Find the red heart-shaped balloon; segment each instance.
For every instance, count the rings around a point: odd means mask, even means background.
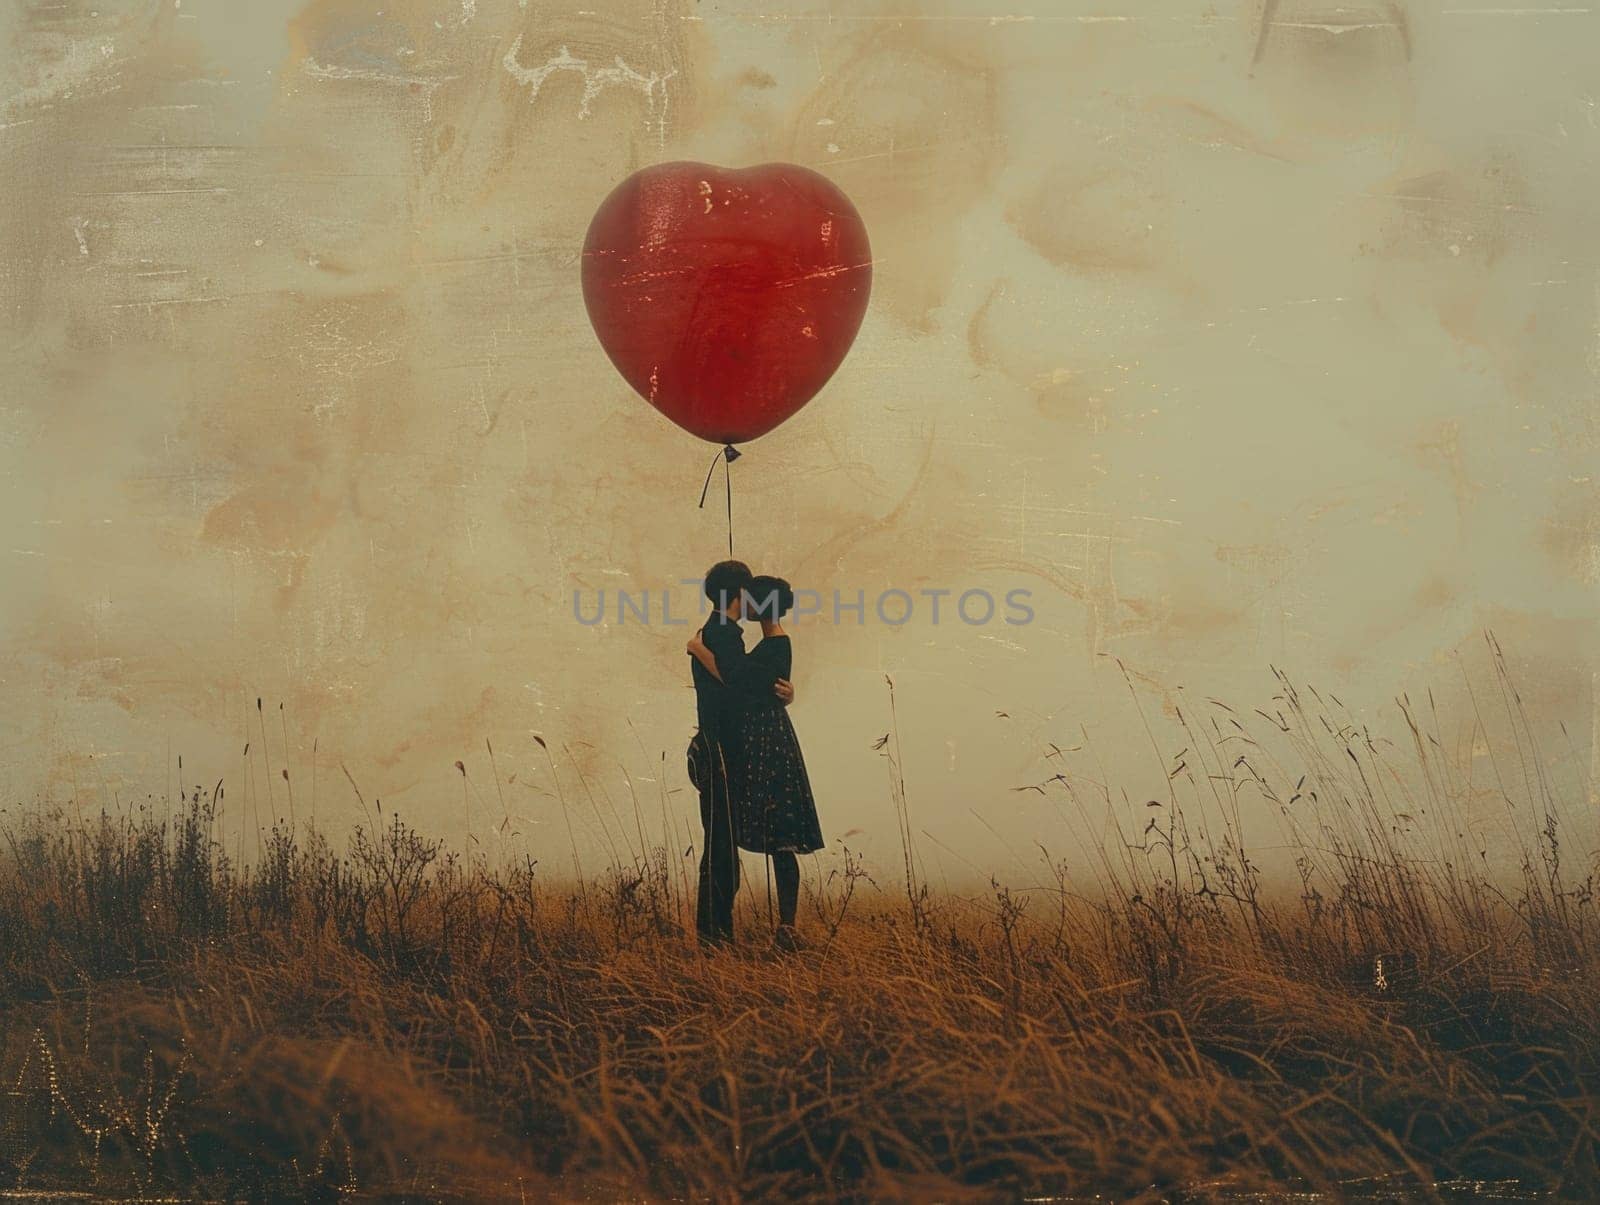
[[[871,254],[865,227],[850,200],[828,179],[807,168],[781,162],[734,170],[693,162],[672,162],[641,169],[620,184],[603,201],[591,222],[582,253],[582,285],[587,312],[602,346],[620,373],[637,392],[674,422],[703,439],[728,445],[754,439],[791,417],[818,392],[842,362],[859,328],[870,294]]]

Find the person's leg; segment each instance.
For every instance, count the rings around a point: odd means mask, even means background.
[[[716,812],[712,875],[715,885],[714,908],[714,922],[719,936],[730,941],[734,934],[733,919],[734,901],[739,885],[739,869],[738,852],[733,833],[727,796],[724,792],[720,797],[720,806]]]
[[[714,900],[716,893],[716,884],[713,872],[713,837],[715,829],[713,822],[713,785],[707,780],[698,786],[702,827],[702,846],[698,869],[696,904],[696,931],[701,940],[713,940],[716,935]]]
[[[739,867],[731,792],[731,781],[720,749],[714,759],[714,769],[705,832],[710,900],[708,921],[712,936],[729,941],[733,936],[733,905],[739,882]]]
[[[778,851],[771,855],[778,900],[780,925],[793,927],[796,922],[800,877],[797,855],[791,851]]]

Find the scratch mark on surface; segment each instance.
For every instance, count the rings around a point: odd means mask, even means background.
[[[140,309],[164,306],[218,302],[227,302],[243,297],[274,295],[282,291],[274,289],[265,289],[226,294],[147,300],[142,301],[109,303],[110,309]]]
[[[891,137],[889,149],[836,158],[837,144],[827,143],[830,155],[825,159],[807,161],[806,165],[820,170],[831,167],[877,159],[888,159],[892,161],[898,156],[903,156],[925,151],[939,151],[951,149],[1005,145],[1006,139],[1002,136],[982,138],[972,138],[915,144],[907,146],[896,145]]]
[[[136,189],[86,192],[77,195],[84,196],[102,196],[107,197],[153,195],[188,194],[225,194],[231,192],[227,187],[209,187],[154,189]]]
[[[1337,23],[1324,23],[1305,21],[1280,21],[1270,23],[1275,27],[1305,29],[1328,33],[1335,36],[1366,29],[1399,28],[1395,22],[1381,21]]]
[[[407,87],[416,86],[422,90],[425,121],[431,121],[433,116],[433,94],[439,88],[459,77],[453,75],[432,77],[400,74],[371,68],[358,68],[323,64],[309,57],[302,64],[303,72],[315,79],[368,82]]]
[[[645,76],[631,67],[617,55],[612,66],[592,67],[588,61],[574,57],[566,45],[562,45],[557,54],[538,67],[526,67],[518,60],[523,37],[519,34],[502,60],[504,68],[520,84],[530,88],[529,104],[535,101],[544,83],[554,72],[563,70],[576,71],[583,77],[584,85],[578,113],[579,120],[589,117],[593,99],[611,85],[643,91],[652,114],[656,111],[656,92],[660,90],[660,112],[657,121],[658,136],[663,146],[669,105],[668,81],[677,75],[676,69]]]
[[[1541,212],[1535,208],[1506,203],[1483,202],[1464,198],[1437,196],[1424,194],[1386,193],[1362,192],[1359,196],[1372,199],[1386,199],[1411,202],[1421,205],[1438,205],[1477,209],[1494,212],[1514,212],[1533,215]]]
[[[1384,6],[1391,19],[1387,21],[1364,19],[1353,19],[1341,21],[1280,21],[1275,19],[1279,0],[1267,0],[1263,10],[1251,62],[1252,69],[1259,64],[1265,52],[1271,28],[1303,29],[1338,36],[1355,31],[1393,29],[1398,31],[1406,59],[1411,57],[1411,41],[1409,28],[1404,11],[1392,0],[1387,0]]]
[[[881,257],[858,263],[832,266],[797,275],[774,283],[774,288],[790,287],[814,279],[835,277],[883,262]]]
[[[994,26],[1005,24],[1050,23],[1100,24],[1136,22],[1141,17],[1123,14],[1009,14],[1005,15],[951,14],[889,15],[836,13],[832,11],[818,14],[784,13],[732,13],[718,14],[718,19],[770,22],[817,22],[830,24],[836,22],[873,22],[900,25],[922,23],[978,23]],[[696,14],[678,14],[678,20],[701,22],[707,18]]]

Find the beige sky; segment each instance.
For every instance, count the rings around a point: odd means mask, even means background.
[[[913,817],[940,872],[1024,875],[1038,851],[1074,852],[1056,797],[1016,789],[1068,768],[1141,798],[1164,780],[1175,699],[1271,710],[1273,664],[1340,697],[1363,724],[1396,731],[1395,694],[1435,692],[1443,733],[1474,759],[1468,679],[1487,683],[1481,630],[1499,635],[1567,793],[1581,801],[1593,768],[1599,539],[1596,226],[1600,116],[1591,78],[1600,14],[1582,5],[918,3],[467,0],[72,0],[0,7],[0,713],[8,807],[39,797],[138,800],[172,786],[225,779],[231,825],[295,803],[335,827],[362,819],[341,762],[366,793],[455,841],[515,816],[496,847],[568,857],[545,738],[586,852],[605,858],[611,810],[684,838],[694,813],[681,762],[694,715],[680,627],[573,621],[573,592],[658,591],[702,570],[726,548],[721,507],[694,507],[711,450],[655,415],[614,373],[586,324],[576,258],[593,207],[629,171],[665,159],[801,162],[829,175],[862,211],[877,255],[872,303],[854,350],[821,397],[733,466],[738,552],[806,588],[869,598],[868,622],[799,624],[795,710],[825,825],[892,874],[899,851],[883,756],[892,675]],[[1031,624],[879,623],[869,600],[885,589],[1031,591]],[[1155,756],[1121,668],[1138,684],[1163,755]]]

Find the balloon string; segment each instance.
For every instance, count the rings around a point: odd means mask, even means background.
[[[729,553],[730,559],[733,554],[732,510],[731,499],[731,463],[743,454],[730,444],[724,446],[713,459],[704,482],[698,506],[703,509],[707,498],[710,484],[717,463],[720,459],[725,465],[725,488],[726,492]]]
[[[710,482],[717,463],[724,457],[724,452],[719,450],[710,465],[702,490],[699,503],[699,507],[703,509],[708,491]]]

